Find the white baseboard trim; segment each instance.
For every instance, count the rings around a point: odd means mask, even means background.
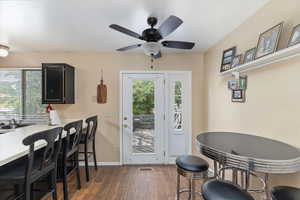
[[[167,162],[169,162],[166,164],[175,164],[176,162],[176,157],[169,157]]]
[[[119,166],[121,165],[120,162],[97,162],[97,166]],[[85,166],[85,164],[82,160],[80,163],[79,161],[79,166]],[[94,162],[88,162],[89,167],[90,166],[94,166]]]

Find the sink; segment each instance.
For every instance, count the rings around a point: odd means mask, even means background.
[[[31,123],[25,123],[23,124],[17,124],[15,128],[20,128],[28,126],[35,125]],[[4,125],[6,126],[2,126],[0,130],[3,129],[1,130],[5,129],[4,130],[12,129],[14,128],[10,125]],[[0,134],[2,134],[1,131]]]

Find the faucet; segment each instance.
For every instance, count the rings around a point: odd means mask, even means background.
[[[10,120],[9,119],[9,124],[13,129],[17,127],[17,123],[15,119],[14,118]]]

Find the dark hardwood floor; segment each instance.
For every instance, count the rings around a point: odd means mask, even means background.
[[[71,174],[69,177],[69,192],[71,200],[175,200],[176,188],[176,167],[171,165],[166,165],[154,166],[111,166],[99,167],[97,173],[91,166],[91,178],[90,182],[86,183],[84,173],[84,168],[81,168],[81,174],[82,186],[81,190],[76,190],[76,183],[75,174]],[[62,184],[58,183],[58,190],[59,200],[63,199],[62,192]],[[181,199],[183,200],[188,199],[188,194],[182,194]],[[196,188],[200,189],[201,182],[197,182]],[[187,185],[187,182],[182,178],[183,185]],[[43,199],[51,200],[49,196]],[[153,168],[150,172],[148,168]],[[196,197],[197,200],[202,198]]]

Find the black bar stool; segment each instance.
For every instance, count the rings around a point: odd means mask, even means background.
[[[254,198],[247,192],[238,186],[233,184],[230,182],[217,180],[215,179],[211,179],[203,183],[202,188],[202,195],[204,200],[254,200]]]
[[[62,128],[55,128],[53,129],[36,133],[27,137],[23,140],[23,144],[29,147],[29,153],[25,161],[9,164],[1,169],[0,174],[0,182],[3,183],[15,185],[15,188],[18,189],[20,185],[23,189],[23,193],[18,193],[19,191],[14,191],[17,193],[14,198],[14,199],[18,199],[33,200],[33,190],[32,185],[36,182],[49,175],[50,180],[49,183],[50,187],[50,191],[48,191],[52,193],[52,199],[56,200],[57,198],[56,186],[57,168],[57,160],[61,145]],[[42,141],[47,143],[46,147],[40,150],[35,151],[35,143]],[[55,144],[55,141],[58,136],[58,140]]]
[[[80,179],[79,162],[78,158],[79,154],[79,144],[81,136],[82,130],[82,125],[83,121],[79,119],[79,121],[72,122],[64,126],[64,130],[65,130],[67,134],[63,141],[62,155],[61,155],[60,159],[62,167],[62,172],[64,200],[68,200],[68,185],[67,176],[74,170],[76,170],[77,184],[77,189],[80,189],[81,187]]]
[[[189,199],[194,200],[195,198],[195,194],[197,193],[201,195],[201,193],[196,191],[195,188],[195,180],[206,179],[208,176],[208,170],[209,166],[207,162],[204,160],[196,156],[188,155],[182,155],[184,156],[180,156],[176,159],[177,171],[177,200],[181,199],[180,198],[180,194],[184,192],[188,192],[189,194]],[[188,179],[189,183],[189,188],[185,188],[181,189],[180,182],[180,176],[182,176]]]
[[[287,186],[275,186],[271,191],[272,199],[275,200],[299,200],[300,198],[300,189],[298,188]]]
[[[87,126],[86,131],[87,132],[84,132],[79,143],[84,145],[84,152],[79,152],[80,154],[84,154],[84,160],[79,160],[85,162],[86,178],[87,181],[89,181],[89,170],[88,161],[89,155],[93,155],[95,171],[96,170],[97,170],[96,150],[95,147],[95,137],[97,130],[98,122],[98,118],[97,116],[93,116],[86,119]],[[88,150],[88,146],[91,142],[92,144],[92,150],[90,153]]]

